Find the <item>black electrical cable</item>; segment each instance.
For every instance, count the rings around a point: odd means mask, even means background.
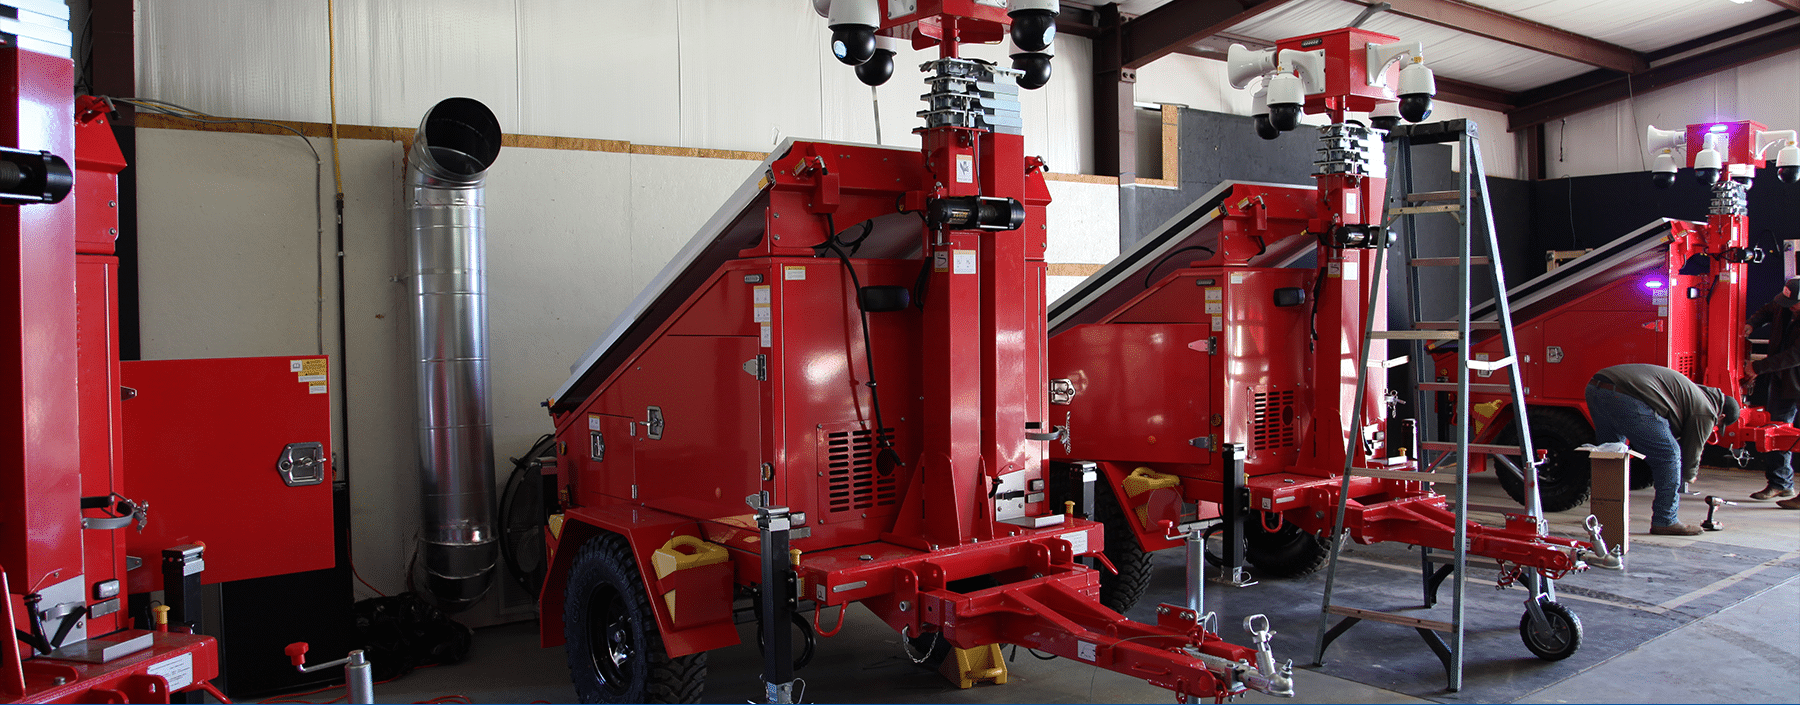
[[[1192,245],[1175,250],[1166,254],[1157,260],[1151,267],[1146,270],[1146,274],[1144,278],[1143,287],[1148,290],[1152,282],[1151,278],[1157,270],[1175,255],[1185,251],[1199,250],[1203,250],[1207,251],[1209,257],[1216,255],[1216,251],[1212,248],[1202,245]]]
[[[525,491],[541,472],[540,458],[549,453],[554,444],[554,434],[545,434],[538,438],[523,457],[510,459],[515,466],[505,485],[499,506],[499,523],[503,535],[500,544],[502,559],[521,586],[535,596],[541,586],[542,566],[527,568],[524,564],[518,548],[514,546],[514,519],[515,505],[519,492]],[[548,515],[547,511],[540,511],[530,518],[529,526],[532,531],[525,536],[540,536]],[[549,504],[541,494],[542,487],[540,482],[534,489],[540,490],[537,509],[544,510]]]
[[[881,470],[881,461],[884,457],[892,465],[903,465],[895,451],[887,428],[883,421],[870,336],[867,312],[862,305],[862,286],[849,257],[840,246],[833,217],[828,212],[825,216],[830,233],[823,246],[837,255],[851,280],[855,294],[854,301],[860,318],[868,380],[865,385],[870,391],[875,423],[872,439],[880,450],[877,460],[877,468]]]

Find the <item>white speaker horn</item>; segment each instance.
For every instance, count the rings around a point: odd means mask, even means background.
[[[1252,50],[1235,43],[1229,46],[1227,53],[1228,79],[1234,88],[1243,89],[1256,78],[1273,70],[1275,65],[1275,50]]]

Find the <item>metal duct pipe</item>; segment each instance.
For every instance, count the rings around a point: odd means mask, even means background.
[[[440,606],[452,611],[472,605],[488,591],[497,553],[491,493],[495,473],[490,415],[485,258],[484,176],[501,148],[501,130],[493,113],[478,100],[450,97],[426,113],[408,155],[405,179],[410,200],[409,221],[410,280],[413,296],[422,517],[421,543],[428,590]]]

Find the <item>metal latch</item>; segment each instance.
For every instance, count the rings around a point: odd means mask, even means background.
[[[1213,436],[1207,435],[1189,439],[1188,443],[1194,447],[1205,450],[1212,450],[1214,446]]]
[[[1071,379],[1051,379],[1049,383],[1049,395],[1051,404],[1062,405],[1070,405],[1076,392]]]
[[[322,442],[307,442],[305,443],[291,443],[285,446],[276,464],[277,471],[286,485],[291,487],[317,485],[324,481],[325,463]]]
[[[646,427],[646,433],[648,438],[652,440],[659,440],[662,438],[665,425],[664,415],[659,406],[649,406],[647,409],[647,422],[642,422]]]
[[[745,361],[742,366],[743,371],[752,376],[759,381],[767,381],[767,372],[766,355],[762,354],[758,354],[755,358]]]
[[[590,431],[590,457],[593,462],[603,462],[605,455],[605,444],[603,432],[597,431]]]

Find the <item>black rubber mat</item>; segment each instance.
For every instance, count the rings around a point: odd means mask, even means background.
[[[1465,652],[1462,690],[1451,693],[1443,665],[1413,628],[1364,620],[1332,642],[1322,667],[1312,663],[1319,628],[1324,571],[1304,579],[1264,581],[1244,589],[1208,584],[1206,610],[1219,612],[1221,633],[1230,641],[1249,643],[1240,625],[1247,614],[1265,613],[1278,633],[1272,642],[1277,660],[1293,659],[1296,667],[1439,702],[1509,702],[1574,675],[1671,630],[1737,603],[1800,571],[1800,559],[1783,560],[1779,552],[1704,542],[1674,548],[1639,541],[1634,542],[1624,571],[1587,570],[1557,583],[1558,601],[1573,611],[1583,624],[1584,640],[1578,652],[1560,662],[1542,661],[1525,648],[1518,631],[1526,593],[1522,588],[1496,589],[1493,570],[1470,570],[1465,600]],[[1335,604],[1449,622],[1451,584],[1443,584],[1436,608],[1424,609],[1418,551],[1398,543],[1347,547],[1338,572]],[[1153,622],[1157,603],[1185,603],[1181,550],[1157,553],[1153,582],[1145,598],[1127,614],[1136,620]],[[1299,701],[1331,701],[1330,693],[1296,693]]]

